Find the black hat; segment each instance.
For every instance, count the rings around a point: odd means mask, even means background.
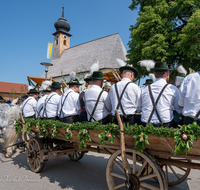
[[[30,89],[28,93],[26,94],[39,94],[39,92],[35,89]]]
[[[153,83],[153,80],[151,79],[146,79],[146,82],[142,85],[151,84]]]
[[[83,84],[79,83],[78,78],[77,80],[76,78],[71,80],[67,83],[65,84],[69,85],[73,84],[76,85],[81,85]]]
[[[169,69],[168,66],[166,62],[156,62],[155,65],[155,67],[150,70],[157,72],[158,71],[159,72],[160,71],[164,71],[169,70],[170,71],[174,69]]]
[[[103,73],[100,71],[94,71],[91,77],[90,76],[91,79],[100,80],[106,80],[104,77]]]
[[[133,67],[129,65],[125,65],[127,66],[123,66],[119,68],[119,69],[121,73],[125,70],[129,70],[134,72],[136,78],[138,75],[138,71]]]
[[[59,82],[53,82],[51,86],[49,87],[51,88],[60,89],[61,87]]]
[[[91,79],[92,81],[91,76],[87,76],[84,80],[86,82],[91,81]]]

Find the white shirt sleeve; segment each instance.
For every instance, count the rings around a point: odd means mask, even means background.
[[[103,93],[105,94],[105,98],[104,102],[105,100],[105,105],[108,111],[111,111],[112,109],[112,107],[109,94],[108,93],[104,91]]]
[[[186,78],[183,80],[183,82],[180,87],[179,90],[179,96],[178,105],[182,107],[184,107],[185,95],[187,87],[187,81],[185,80]]]

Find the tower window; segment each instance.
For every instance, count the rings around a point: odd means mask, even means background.
[[[66,45],[66,40],[64,40],[63,43],[63,45]]]
[[[58,45],[58,38],[56,41],[56,45]]]

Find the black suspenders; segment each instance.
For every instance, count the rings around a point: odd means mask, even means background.
[[[89,122],[91,122],[92,118],[95,122],[96,121],[94,117],[93,116],[97,107],[99,101],[102,94],[104,90],[102,90],[99,94],[96,102],[94,107],[92,111],[92,113],[90,113],[87,107],[85,96],[85,95],[84,93],[85,105],[86,110],[90,116]]]
[[[31,101],[31,98],[29,98],[25,103],[22,109],[22,117],[23,115],[23,111],[25,106],[30,99]]]
[[[68,97],[69,93],[73,92],[71,90],[65,97],[63,103],[62,102],[62,98],[61,101],[61,107],[60,111],[59,118],[61,117],[62,109],[66,99]],[[63,96],[62,97],[63,99]]]
[[[118,109],[120,105],[124,118],[125,117],[127,117],[127,115],[126,115],[122,106],[121,100],[126,88],[127,88],[127,86],[132,82],[128,82],[125,86],[119,98],[119,93],[117,87],[117,82],[115,85],[115,89],[118,101],[118,105],[117,105],[116,109]]]
[[[159,120],[161,125],[163,125],[163,123],[157,110],[157,107],[156,107],[159,100],[163,92],[167,86],[169,84],[166,84],[162,89],[158,96],[156,100],[156,102],[154,102],[153,95],[152,94],[151,87],[149,84],[148,88],[150,96],[151,102],[152,100],[153,108],[153,109],[150,115],[147,123],[150,123],[151,120],[154,112],[155,111]]]
[[[44,119],[44,112],[46,112],[46,118],[49,118],[47,117],[46,106],[48,102],[55,94],[53,94],[47,101],[46,103],[46,101],[47,97],[45,100],[44,105],[43,117]]]

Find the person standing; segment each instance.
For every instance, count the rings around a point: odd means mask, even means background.
[[[36,89],[30,89],[28,93],[27,92],[28,97],[27,99],[23,101],[22,108],[22,116],[25,118],[35,118],[35,115],[37,103],[36,99],[39,93],[38,92]]]
[[[200,72],[196,72],[191,74],[190,74],[185,77],[179,89],[180,90],[179,99],[178,103],[183,109],[182,113],[184,117],[183,120],[183,124],[187,124],[185,125],[192,124],[195,120],[199,126],[200,124],[200,84]]]
[[[50,85],[51,91],[51,92],[46,98],[44,103],[43,118],[46,119],[56,120],[58,115],[58,105],[61,93],[61,87],[59,82],[53,82],[51,86]]]
[[[80,85],[82,85],[83,84],[79,83],[78,79],[74,79],[70,81],[70,82],[66,84],[69,85],[69,89],[61,96],[59,100],[58,111],[59,120],[62,122],[66,123],[70,123],[77,122],[78,120],[79,115],[78,114],[78,103],[79,95],[78,93]]]
[[[131,125],[135,123],[136,118],[134,113],[142,111],[141,110],[141,88],[132,82],[135,77],[137,77],[138,73],[136,69],[131,66],[126,65],[128,66],[123,66],[119,68],[120,71],[122,75],[122,80],[111,86],[111,88],[109,94],[112,106],[112,114],[114,117],[115,124],[117,121],[115,114],[115,110],[117,109],[121,118],[122,122],[131,124]],[[138,119],[137,122],[139,123]]]
[[[111,122],[109,112],[112,109],[110,99],[108,93],[102,89],[104,78],[103,73],[100,71],[94,71],[91,77],[92,81],[92,83],[91,87],[87,90],[85,92],[84,98],[83,98],[85,102],[85,106],[87,113],[87,117],[89,122],[97,121],[103,123],[101,124],[106,124]]]
[[[168,84],[169,78],[169,72],[170,70],[165,62],[155,62],[155,67],[150,70],[154,71],[154,72],[156,79],[153,84],[150,85],[142,90],[142,114],[141,121],[142,119],[142,124],[145,125],[148,123],[152,123],[153,125],[158,127],[162,126],[167,127],[175,127],[177,126],[173,119],[174,119],[174,115],[173,114],[174,110],[178,112],[180,114],[182,110],[179,106],[178,103],[179,91],[177,87],[171,84]]]

